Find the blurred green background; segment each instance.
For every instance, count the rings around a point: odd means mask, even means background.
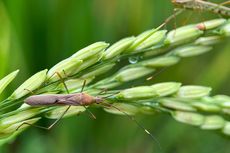
[[[78,50],[96,41],[104,41],[112,43],[124,37],[138,34],[146,30],[158,26],[169,16],[173,13],[173,7],[169,0],[61,0],[0,0],[0,78],[12,71],[16,69],[20,69],[20,74],[4,95],[9,95],[11,91],[17,87],[21,82],[36,72],[46,68],[50,68],[56,63],[72,54]],[[98,119],[92,121],[88,116],[84,114],[65,119],[57,126],[50,131],[45,131],[33,128],[31,128],[20,135],[13,143],[0,147],[0,153],[7,153],[93,153],[147,153],[154,152],[157,146],[143,131],[125,117],[112,115],[107,113],[100,109],[92,109]],[[225,153],[230,152],[230,139],[212,131],[203,131],[197,128],[182,124],[177,122],[167,115],[160,114],[153,116],[145,116],[137,115],[137,120],[157,137],[161,144],[164,152],[171,153]],[[184,84],[193,84],[209,86],[213,87],[213,94],[225,94],[230,95],[229,91],[230,81],[230,69],[229,65],[230,51],[230,44],[228,39],[226,41],[216,46],[213,51],[204,55],[196,57],[183,59],[180,63],[170,68],[166,71],[155,78],[154,82],[167,81],[178,81]],[[176,18],[176,27],[186,24],[219,17],[210,13],[196,12],[187,12]],[[44,119],[37,124],[49,125],[52,121]],[[173,29],[175,24],[172,22],[167,25],[167,29]]]

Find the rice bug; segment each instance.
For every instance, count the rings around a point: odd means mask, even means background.
[[[83,93],[83,90],[86,83],[84,80],[82,88],[80,93],[69,94],[69,92],[67,87],[65,83],[63,81],[64,86],[65,87],[68,94],[52,94],[34,95],[29,97],[24,100],[25,103],[29,105],[34,107],[49,106],[68,106],[66,110],[61,115],[57,120],[48,127],[44,127],[30,124],[25,122],[20,125],[16,130],[17,130],[25,124],[44,129],[48,130],[52,128],[55,124],[59,122],[66,113],[67,113],[71,106],[84,106],[87,111],[91,114],[94,119],[96,119],[96,117],[85,107],[94,103],[98,103],[102,101],[103,100],[99,97],[94,97],[89,95],[85,93]],[[61,76],[60,74],[56,74],[60,77]],[[62,77],[60,78],[63,80]]]
[[[96,119],[96,117],[85,107],[94,104],[99,104],[104,107],[108,107],[116,109],[121,112],[131,120],[135,122],[139,128],[143,129],[145,132],[147,134],[155,141],[161,150],[161,146],[158,140],[145,128],[132,116],[127,113],[119,108],[109,103],[105,102],[107,97],[92,96],[88,94],[83,92],[86,83],[85,79],[80,93],[74,93],[70,94],[64,81],[63,82],[64,86],[66,89],[68,94],[52,94],[34,95],[29,97],[24,100],[25,103],[31,106],[37,107],[44,106],[68,106],[66,110],[60,115],[60,117],[55,120],[50,126],[46,127],[45,127],[24,122],[19,126],[17,127],[16,131],[21,127],[24,125],[29,125],[38,128],[49,130],[61,120],[71,107],[72,106],[84,106],[87,111]],[[56,75],[60,76],[60,73]]]
[[[228,7],[222,6],[229,3],[230,3],[230,1],[225,2],[223,3],[217,4],[210,2],[202,0],[171,0],[172,3],[178,8],[190,9],[194,10],[207,11],[226,17],[230,17],[230,8]]]

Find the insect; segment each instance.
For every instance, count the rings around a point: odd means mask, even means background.
[[[59,105],[63,105],[80,106],[87,106],[95,103],[99,103],[103,101],[103,99],[99,97],[94,97],[88,94],[84,93],[76,93],[72,94],[53,94],[37,95],[31,96],[26,99],[25,100],[24,102],[29,105],[34,106],[42,106]]]
[[[44,106],[68,106],[66,110],[61,114],[59,118],[54,121],[49,127],[45,127],[24,122],[16,129],[16,131],[21,127],[24,125],[28,125],[39,128],[47,130],[49,130],[56,124],[61,120],[71,107],[72,106],[83,106],[90,114],[95,120],[96,118],[93,113],[86,108],[86,106],[89,106],[93,104],[99,104],[104,107],[108,107],[116,109],[121,112],[125,115],[131,120],[135,122],[137,126],[144,130],[146,134],[147,134],[157,143],[159,148],[161,149],[161,146],[157,139],[145,128],[132,116],[127,113],[119,108],[112,105],[104,101],[106,97],[92,96],[88,94],[83,92],[84,88],[86,84],[86,81],[83,82],[83,85],[80,93],[76,93],[70,94],[65,83],[63,80],[64,87],[65,87],[68,94],[52,94],[34,95],[29,97],[24,100],[25,103],[31,106],[37,107]]]
[[[230,1],[225,2],[220,4],[217,4],[210,2],[202,0],[171,0],[172,3],[178,8],[190,9],[194,10],[198,10],[203,11],[203,10],[211,12],[215,14],[218,14],[225,17],[230,17],[230,8],[222,5],[224,5],[230,3]]]
[[[86,81],[83,82],[83,85],[80,93],[77,93],[69,94],[69,92],[65,83],[64,82],[62,76],[61,79],[62,80],[68,94],[50,94],[34,95],[27,98],[23,101],[27,104],[34,107],[49,106],[68,106],[67,108],[61,115],[57,120],[48,127],[44,127],[31,124],[25,122],[20,125],[16,130],[17,130],[21,127],[26,124],[32,126],[48,130],[52,128],[55,124],[57,124],[68,111],[71,107],[72,106],[83,106],[90,114],[95,120],[97,118],[85,107],[87,106],[95,103],[99,103],[103,101],[103,99],[99,97],[90,96],[89,94],[83,93],[84,88],[86,83]],[[59,76],[60,78],[60,74],[56,74]]]

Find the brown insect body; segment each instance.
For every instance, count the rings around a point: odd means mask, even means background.
[[[91,96],[85,93],[76,93],[72,94],[49,94],[37,95],[31,96],[25,99],[24,102],[29,105],[34,106],[40,106],[57,105],[64,105],[81,106],[85,106],[90,105],[94,103],[99,103],[103,101],[103,99],[99,97],[97,97]]]

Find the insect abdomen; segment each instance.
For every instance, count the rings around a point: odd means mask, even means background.
[[[56,105],[60,102],[65,102],[66,100],[67,99],[73,96],[75,94],[44,94],[42,95],[37,95],[31,96],[25,99],[24,102],[28,104],[28,105],[35,106],[43,106],[52,105]],[[64,104],[67,105],[69,104]]]
[[[54,95],[33,95],[35,96],[31,96],[25,99],[24,102],[29,105],[33,106],[37,106],[50,105],[54,104],[57,100],[57,97]]]

